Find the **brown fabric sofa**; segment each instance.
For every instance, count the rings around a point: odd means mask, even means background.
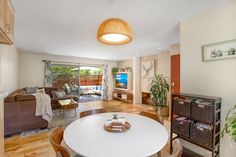
[[[7,97],[5,98],[4,103],[4,132],[5,136],[12,135],[10,134],[18,133],[23,131],[36,129],[41,128],[47,128],[48,124],[47,120],[42,119],[42,116],[35,116],[36,105],[36,101],[34,96],[27,94],[26,93],[24,89],[19,89],[11,94]],[[56,88],[52,88],[48,87],[50,88],[45,88],[45,92],[51,97],[51,101],[52,109],[56,109],[60,107],[57,100],[62,99],[72,98],[76,101],[78,101],[78,97],[76,96],[70,96],[68,95],[62,98],[52,98],[51,90],[52,91],[59,90]]]
[[[47,88],[43,88],[45,89],[45,93],[49,95],[51,97],[51,101],[52,109],[59,109],[60,107],[59,102],[58,104],[58,100],[70,99],[72,98],[76,101],[78,102],[79,99],[78,96],[74,95],[67,95],[61,98],[53,98],[52,91],[60,91],[62,90],[54,87],[45,87]]]
[[[35,114],[36,102],[34,96],[29,95],[24,97],[23,95],[24,91],[22,90],[18,90],[13,93],[7,97],[5,98],[4,107],[4,135],[6,136],[28,130],[31,130],[39,128],[47,128],[48,124],[47,120],[42,119],[42,116],[35,116]]]

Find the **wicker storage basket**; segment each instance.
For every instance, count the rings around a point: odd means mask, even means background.
[[[191,139],[195,142],[203,146],[210,148],[212,148],[213,144],[212,142],[213,130],[211,125],[209,125],[202,123],[191,123],[190,128],[190,139]]]
[[[191,120],[189,120],[183,117],[179,118],[177,118],[173,120],[172,125],[172,129],[173,133],[177,134],[184,137],[189,138],[190,134],[190,128]]]
[[[190,117],[190,114],[192,101],[191,99],[187,99],[176,97],[174,99],[173,108],[173,112],[182,116]]]
[[[202,122],[211,123],[213,122],[215,113],[214,109],[214,105],[213,102],[199,99],[198,99],[194,101],[191,107],[191,117],[194,119]]]

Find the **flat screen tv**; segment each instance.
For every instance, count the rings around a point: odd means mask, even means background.
[[[115,88],[118,89],[128,90],[128,76],[129,78],[128,73],[117,73],[115,76]]]

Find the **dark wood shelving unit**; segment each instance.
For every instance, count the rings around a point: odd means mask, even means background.
[[[179,93],[177,94],[172,94],[171,120],[170,137],[170,151],[172,154],[172,141],[177,138],[180,138],[191,143],[192,143],[209,151],[211,151],[213,157],[220,157],[220,126],[221,98],[217,97],[204,96],[200,95],[187,94],[183,93]],[[176,122],[176,117],[187,117],[185,121],[189,122],[184,124],[186,126],[182,127],[183,122],[181,123]],[[202,129],[198,124],[209,126],[211,128],[208,130]],[[183,131],[188,133],[188,135],[179,135],[184,128],[185,130]],[[198,141],[194,136],[199,133]],[[204,135],[209,135],[205,137],[204,139]],[[206,137],[209,140],[207,141]]]

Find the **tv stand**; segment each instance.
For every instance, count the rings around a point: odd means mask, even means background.
[[[131,93],[129,93],[125,91],[120,91],[116,90],[118,91],[113,91],[112,96],[114,101],[115,100],[120,100],[125,102],[132,103],[133,101],[133,94]]]

